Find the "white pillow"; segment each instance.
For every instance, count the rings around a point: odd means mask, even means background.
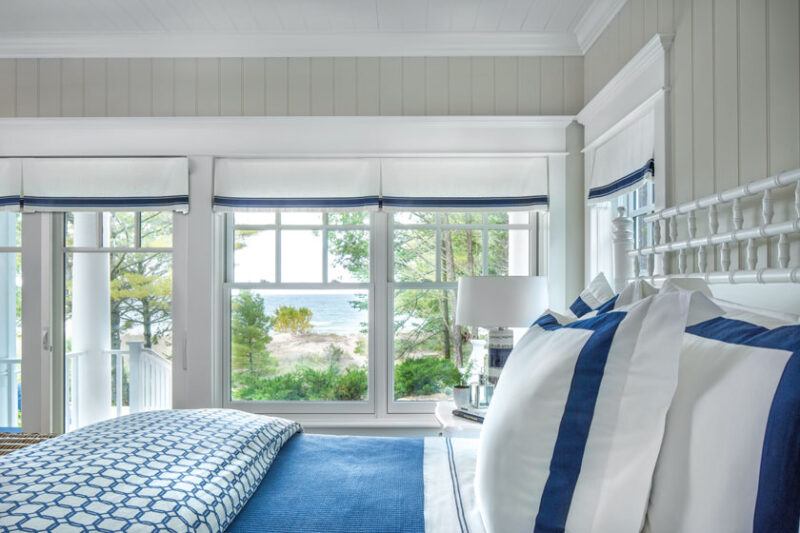
[[[587,313],[597,309],[610,300],[615,296],[614,291],[603,273],[599,273],[581,293],[569,307],[576,317],[580,317]]]
[[[650,297],[623,308],[564,325],[548,314],[540,318],[511,353],[498,383],[482,429],[476,471],[476,498],[488,532],[557,531],[635,533],[642,527],[652,475],[662,437],[664,419],[677,382],[678,356],[690,301],[685,292]]]
[[[728,309],[726,315],[688,328],[683,340],[677,389],[667,417],[665,434],[654,477],[645,531],[655,533],[678,531],[770,532],[797,531],[800,523],[800,327],[749,311]]]

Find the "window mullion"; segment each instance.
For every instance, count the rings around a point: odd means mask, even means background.
[[[441,267],[441,251],[442,239],[441,218],[441,214],[437,212],[435,216],[436,221],[435,238],[435,244],[436,248],[434,258],[436,263],[435,266],[435,281],[440,282],[442,278]]]
[[[328,283],[328,236],[329,226],[328,213],[324,211],[323,216],[322,239],[322,279],[323,283]]]
[[[276,214],[275,247],[275,279],[276,283],[280,283],[282,278],[281,273],[281,239],[282,235],[281,218],[281,214],[279,210]]]

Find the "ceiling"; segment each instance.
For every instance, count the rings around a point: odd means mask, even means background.
[[[625,2],[618,0],[0,0],[0,57],[178,56],[417,55],[542,55],[582,54],[599,26],[605,26]]]

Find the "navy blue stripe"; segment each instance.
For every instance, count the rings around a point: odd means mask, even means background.
[[[768,417],[761,459],[758,488],[753,524],[754,533],[790,532],[796,533],[800,519],[800,326],[786,326],[769,329],[746,322],[721,317],[687,328],[687,333],[728,343],[757,347],[784,350],[792,353],[785,367],[775,392]]]
[[[468,524],[464,512],[463,504],[455,461],[451,438],[447,436],[445,444],[448,456],[448,460],[453,488],[454,501],[456,508],[457,516],[462,533],[469,533]]]
[[[398,207],[419,208],[432,207],[437,208],[447,207],[464,208],[487,207],[519,207],[541,205],[548,205],[548,195],[537,195],[535,196],[513,197],[403,197],[383,196],[381,200],[383,206]]]
[[[578,317],[580,317],[592,311],[591,307],[580,297],[579,297],[570,305],[569,309]]]
[[[593,332],[580,351],[576,364],[550,464],[550,473],[544,487],[533,533],[559,533],[564,532],[570,506],[581,468],[598,394],[611,345],[618,327],[627,314],[623,312],[610,312],[592,318],[571,323],[561,327],[592,330]],[[550,325],[547,329],[559,329]]]
[[[598,314],[605,313],[614,309],[619,295],[617,294],[612,298],[604,303],[596,309]]]
[[[214,204],[218,206],[248,208],[304,208],[347,207],[358,207],[379,206],[379,196],[373,196],[332,198],[242,198],[236,197],[214,196]]]
[[[626,188],[644,179],[647,174],[654,174],[654,160],[650,159],[644,166],[620,178],[609,184],[603,186],[590,189],[588,197],[591,199],[599,198],[608,196],[618,191]]]
[[[3,196],[1,197],[0,198],[0,205],[8,205],[21,204],[21,197],[19,196]]]
[[[189,199],[187,195],[180,195],[178,196],[138,197],[45,197],[25,196],[22,200],[23,205],[27,205],[37,207],[58,207],[62,208],[77,207],[85,208],[90,207],[146,207],[167,206],[184,204],[188,204]]]

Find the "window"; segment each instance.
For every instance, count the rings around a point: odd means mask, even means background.
[[[225,329],[228,333],[226,367],[229,402],[365,402],[369,396],[371,270],[370,257],[370,215],[366,212],[274,212],[254,213],[242,212],[228,215],[227,249]]]
[[[19,427],[21,423],[21,218],[19,213],[0,211],[0,427]]]
[[[172,212],[71,212],[64,215],[63,257],[64,261],[64,388],[65,430],[71,430],[105,418],[144,410],[169,408],[171,404],[172,311]]]
[[[632,218],[633,224],[633,245],[635,249],[644,246],[649,246],[653,244],[653,223],[646,223],[643,218],[655,210],[654,185],[651,179],[646,181],[638,188],[613,200],[613,210],[616,214],[616,207],[624,207],[626,216]],[[642,261],[640,275],[647,275],[647,265]]]
[[[511,212],[405,212],[372,214],[365,212],[239,212],[226,215],[225,322],[227,405],[271,412],[372,412],[376,390],[387,397],[390,412],[425,412],[432,401],[450,396],[458,371],[472,354],[471,338],[484,338],[484,330],[461,328],[454,325],[457,279],[466,275],[536,275],[539,243],[537,228],[546,226],[547,213]],[[374,376],[375,368],[386,368],[385,375]],[[381,364],[373,364],[375,355],[382,357]]]
[[[471,338],[483,337],[486,333],[475,328],[463,328],[454,324],[457,282],[460,276],[488,275],[492,276],[530,275],[536,248],[533,227],[540,215],[526,212],[437,212],[402,212],[393,214],[391,222],[391,280],[389,284],[392,316],[391,343],[393,386],[392,396],[395,401],[439,400],[449,396],[454,382],[454,369],[463,368],[472,357]],[[473,368],[482,367],[483,361],[473,361]]]

